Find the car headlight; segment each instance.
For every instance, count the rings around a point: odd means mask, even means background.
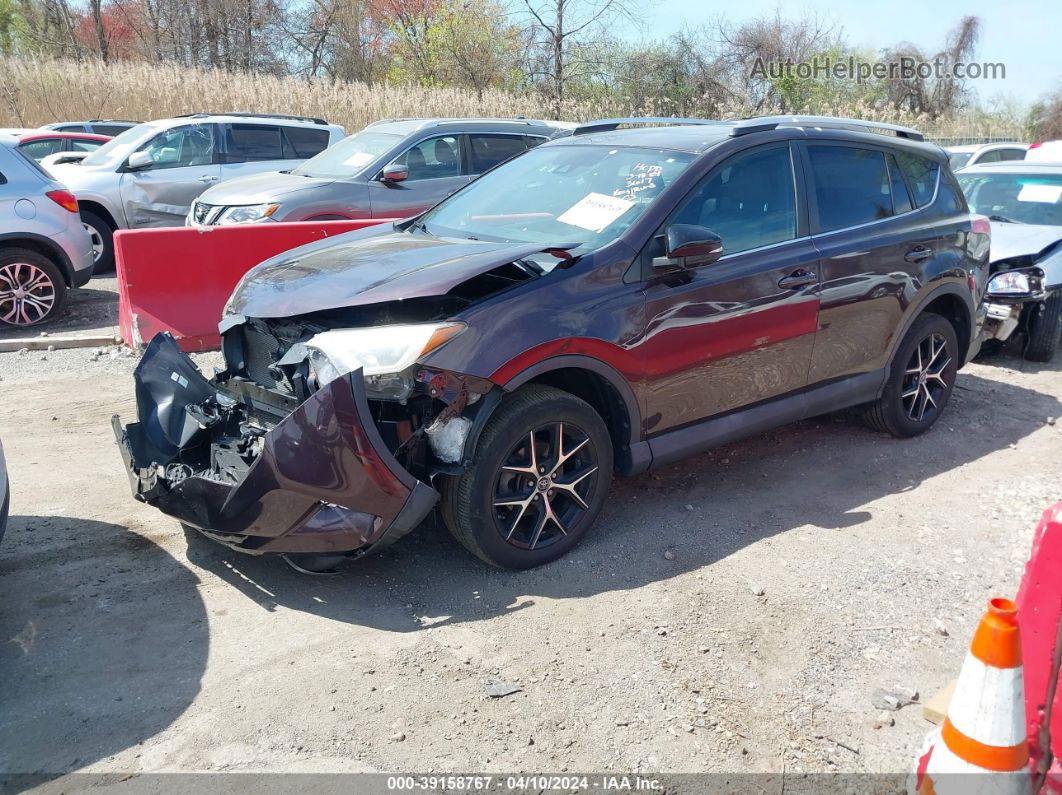
[[[993,276],[989,281],[987,287],[988,292],[996,295],[1019,294],[1029,293],[1031,289],[1028,275],[1017,271],[1004,271]]]
[[[280,205],[276,203],[262,204],[230,207],[223,211],[215,223],[220,224],[227,224],[250,223],[270,218],[276,211]]]
[[[413,379],[409,370],[418,359],[451,339],[465,329],[464,323],[434,323],[426,324],[390,325],[350,329],[335,329],[319,333],[306,342],[306,347],[310,350],[308,361],[319,388],[345,374],[361,368],[365,377],[366,391],[371,397],[404,400],[412,393]]]

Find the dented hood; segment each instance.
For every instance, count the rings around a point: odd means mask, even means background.
[[[993,263],[1019,256],[1031,255],[1035,258],[1062,239],[1062,226],[1005,223],[992,221],[991,226],[991,248],[990,259]]]
[[[268,260],[248,272],[237,286],[226,308],[226,313],[261,318],[279,318],[332,309],[413,298],[443,295],[466,280],[497,267],[542,251],[541,244],[511,244],[436,237],[422,234],[397,231],[390,225],[382,225],[309,244]]]

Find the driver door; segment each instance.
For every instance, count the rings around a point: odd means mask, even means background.
[[[694,187],[642,253],[647,326],[638,351],[644,367],[647,433],[656,434],[806,387],[816,331],[819,302],[816,250],[807,235],[802,186],[789,143],[781,143],[739,152],[719,165]],[[704,226],[722,237],[723,256],[715,263],[687,269],[661,270],[668,265],[663,234],[670,223]]]
[[[155,136],[138,149],[151,155],[152,165],[138,170],[125,170],[120,179],[120,192],[127,223],[131,228],[177,226],[183,225],[193,200],[200,194],[220,179],[221,171],[217,149],[217,130],[215,124],[188,124],[166,130]]]

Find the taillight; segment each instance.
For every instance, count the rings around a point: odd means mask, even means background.
[[[78,213],[79,209],[76,197],[68,191],[64,190],[54,190],[46,193],[46,196],[71,213]]]
[[[1042,146],[1042,142],[1035,142],[1028,147],[1029,150],[1041,147]]]
[[[976,234],[980,233],[991,237],[991,225],[989,220],[986,216],[975,214],[971,214],[971,218],[972,232]]]

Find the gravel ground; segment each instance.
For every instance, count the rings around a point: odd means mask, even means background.
[[[955,675],[986,598],[1014,594],[1039,514],[1060,496],[1062,368],[1036,367],[1008,354],[965,368],[944,419],[924,437],[903,442],[873,434],[849,414],[825,417],[766,433],[658,472],[618,481],[594,532],[572,555],[546,568],[519,573],[489,570],[431,524],[333,578],[301,576],[278,560],[243,557],[182,532],[175,522],[131,499],[108,422],[112,412],[132,418],[132,356],[84,351],[0,355],[0,425],[13,487],[11,524],[0,550],[0,682],[0,770],[12,772],[343,771],[902,772],[930,727],[916,705],[894,712],[895,725],[874,729],[873,689],[898,684],[930,696]],[[489,698],[485,687],[496,678],[520,689],[507,697]]]

